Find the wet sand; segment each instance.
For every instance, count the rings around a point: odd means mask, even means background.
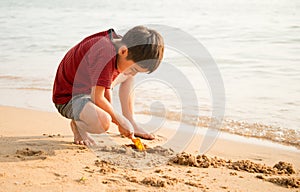
[[[68,120],[55,113],[1,106],[0,111],[1,115],[0,128],[0,188],[4,191],[129,191],[299,191],[300,177],[300,152],[296,149],[291,150],[278,145],[270,146],[233,140],[220,136],[205,155],[197,154],[203,135],[197,134],[183,152],[168,148],[161,148],[171,135],[172,129],[168,129],[168,124],[156,132],[156,141],[143,141],[148,147],[146,152],[140,152],[133,148],[129,139],[121,137],[113,126],[107,134],[94,136],[99,145],[92,148],[72,144],[72,138]]]

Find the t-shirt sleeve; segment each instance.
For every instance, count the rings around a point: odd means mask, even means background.
[[[92,86],[102,86],[108,88],[110,88],[112,82],[112,78],[114,70],[115,56],[115,51],[114,47],[110,41],[110,40],[104,37],[103,37],[94,44],[89,51],[88,56],[88,63],[89,68],[88,69],[90,77],[91,85]]]
[[[101,72],[99,77],[95,85],[100,86],[107,87],[105,88],[110,88],[112,83],[113,69],[114,71],[113,67],[113,63],[111,62],[109,62],[104,68]]]

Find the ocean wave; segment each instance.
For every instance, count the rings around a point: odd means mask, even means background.
[[[51,88],[47,88],[35,87],[18,87],[20,88],[15,88],[13,89],[22,90],[31,90],[46,91],[52,91],[52,89]]]
[[[0,75],[0,79],[13,80],[20,80],[25,79],[23,77],[10,75]]]
[[[294,146],[300,149],[300,130],[291,129],[274,126],[257,123],[252,123],[240,121],[236,121],[231,119],[224,119],[221,123],[220,121],[221,127],[216,127],[210,126],[219,120],[214,118],[206,116],[200,116],[186,115],[178,112],[164,111],[163,113],[158,111],[150,111],[143,110],[135,113],[139,114],[152,115],[165,118],[169,120],[177,121],[181,121],[189,125],[196,126],[200,128],[213,128],[222,131],[242,136],[249,137],[264,139],[283,144]]]

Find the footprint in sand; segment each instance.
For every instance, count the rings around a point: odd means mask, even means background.
[[[24,148],[26,149],[18,150],[16,152],[17,156],[16,157],[23,159],[21,160],[32,159],[46,159],[46,157],[42,155],[45,155],[45,152],[41,150],[33,150],[29,148]],[[28,158],[25,158],[26,157]]]

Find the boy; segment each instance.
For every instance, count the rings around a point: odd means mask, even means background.
[[[133,118],[133,97],[130,93],[133,83],[133,77],[136,73],[141,72],[151,73],[158,67],[162,60],[164,49],[164,44],[162,36],[154,30],[142,26],[138,26],[131,29],[121,38],[112,29],[89,36],[75,46],[65,55],[58,68],[53,87],[53,101],[60,114],[65,117],[71,119],[70,125],[74,135],[74,143],[85,145],[94,145],[95,141],[87,133],[100,134],[108,130],[111,122],[115,123],[118,127],[120,133],[125,136],[131,138],[137,136],[147,139],[154,139],[154,136],[137,126]],[[117,82],[122,82],[120,86],[120,99],[123,115],[118,114],[113,108],[111,104],[111,93],[110,89],[115,78]]]

